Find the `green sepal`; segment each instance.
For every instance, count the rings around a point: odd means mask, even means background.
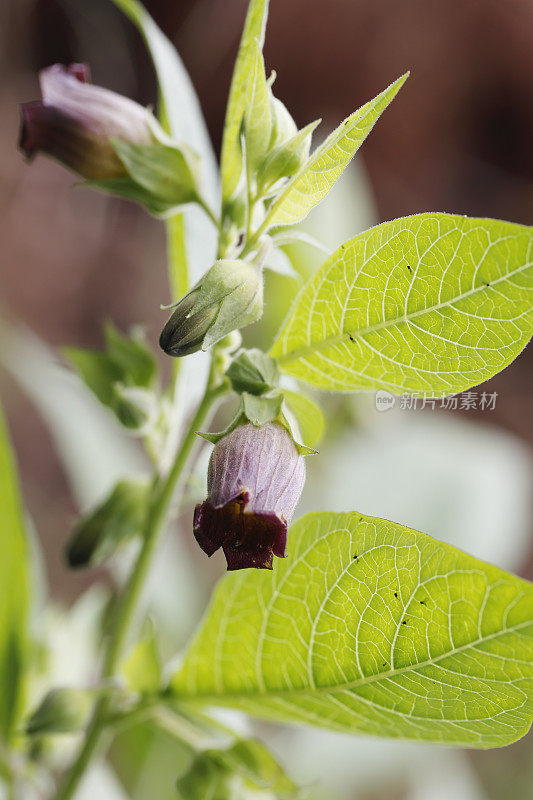
[[[302,438],[312,446],[320,442],[324,433],[325,427],[325,420],[324,415],[321,409],[311,398],[299,392],[293,392],[286,389],[282,389],[285,403],[291,413],[295,418]]]
[[[262,395],[276,387],[279,379],[279,372],[276,361],[258,349],[243,350],[237,354],[226,371],[226,375],[230,381],[232,389],[239,394],[246,392],[253,395]]]
[[[155,200],[156,205],[165,205],[170,209],[196,201],[198,197],[199,158],[192,149],[184,145],[180,147],[160,142],[146,145],[138,145],[117,139],[111,139],[111,144],[132,180],[148,193],[149,197]]]
[[[82,188],[93,189],[117,197],[130,200],[143,206],[152,215],[158,218],[165,218],[174,215],[176,211],[176,205],[170,204],[166,201],[153,195],[146,189],[137,183],[130,177],[124,177],[86,181],[76,185]]]
[[[316,450],[298,441],[299,437],[283,412],[284,398],[283,393],[279,392],[258,396],[244,392],[241,397],[241,403],[235,417],[223,431],[215,433],[207,433],[199,432],[197,434],[214,445],[241,425],[250,423],[258,427],[271,423],[277,423],[287,430],[294,442],[299,454],[304,455],[317,454]]]
[[[66,547],[66,558],[70,567],[77,568],[99,565],[117,550],[119,546],[142,532],[150,499],[151,485],[147,480],[137,479],[119,481],[104,501],[77,522]]]
[[[257,396],[244,392],[241,396],[241,402],[234,418],[224,430],[214,433],[210,433],[198,432],[198,435],[213,444],[215,444],[234,430],[241,425],[251,423],[257,427],[260,427],[270,422],[277,421],[281,413],[281,409],[283,400],[283,396],[279,393],[269,396]]]

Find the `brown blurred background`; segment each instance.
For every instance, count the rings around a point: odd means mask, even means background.
[[[276,94],[287,104],[300,126],[321,115],[325,131],[410,68],[411,77],[360,151],[373,191],[380,220],[430,210],[496,217],[533,225],[533,0],[327,0],[272,0],[265,52],[267,67],[277,71]],[[95,81],[149,105],[157,98],[153,71],[139,36],[108,0],[0,0],[0,151],[1,201],[0,307],[13,319],[24,322],[49,344],[100,345],[101,320],[112,318],[121,328],[143,320],[154,343],[162,320],[159,304],[167,301],[163,226],[130,204],[72,188],[74,178],[58,166],[39,157],[30,169],[17,151],[18,102],[38,99],[37,70],[54,62],[88,61]],[[197,89],[217,153],[231,71],[248,0],[145,0],[145,5],[178,48]],[[60,568],[60,553],[76,508],[44,425],[18,389],[4,375],[2,387],[30,511],[37,516],[57,597],[73,598],[87,578],[72,577]],[[532,349],[492,382],[487,390],[500,395],[491,420],[531,442]],[[527,751],[524,744],[505,752],[494,776],[488,758],[483,759],[484,784],[498,797],[498,777],[510,768],[518,776],[527,769]],[[533,578],[532,560],[522,571]]]

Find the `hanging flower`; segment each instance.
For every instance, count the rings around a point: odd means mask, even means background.
[[[91,84],[88,66],[81,64],[72,64],[67,67],[57,64],[40,71],[39,78],[42,100],[20,105],[22,120],[19,145],[27,157],[31,158],[38,152],[42,152],[56,159],[86,179],[98,180],[124,177],[128,174],[109,140],[114,138],[138,145],[155,143],[158,124],[150,111],[130,99],[109,90]]]
[[[196,507],[194,517],[194,534],[200,546],[210,556],[222,546],[229,570],[248,568],[272,569],[273,556],[286,557],[287,527],[292,517],[305,481],[305,463],[288,431],[278,423],[268,423],[260,428],[248,423],[238,427],[218,441],[211,456],[208,473],[208,496],[206,501]]]

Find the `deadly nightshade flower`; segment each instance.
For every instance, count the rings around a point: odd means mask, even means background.
[[[114,138],[138,145],[153,144],[156,140],[157,122],[149,110],[126,97],[101,87],[90,84],[89,68],[82,64],[72,64],[66,67],[57,64],[40,71],[39,78],[42,100],[20,105],[22,120],[19,143],[21,149],[29,159],[40,151],[58,160],[66,166],[86,179],[97,180],[125,177],[127,172],[109,140]]]
[[[260,428],[248,423],[238,427],[218,441],[212,453],[208,470],[208,496],[205,502],[196,506],[194,517],[194,534],[201,548],[210,556],[221,547],[226,557],[228,570],[251,568],[272,569],[273,556],[286,557],[287,529],[305,483],[305,463],[288,431],[278,423],[268,423]]]
[[[235,330],[239,329],[259,319],[262,313],[263,303],[263,283],[261,266],[256,263],[235,260],[223,259],[216,262],[193,288],[190,292],[181,299],[162,330],[159,341],[161,348],[170,356],[181,357],[208,348]]]

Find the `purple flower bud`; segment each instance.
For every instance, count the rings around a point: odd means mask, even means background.
[[[91,84],[88,66],[81,64],[72,64],[67,67],[57,64],[41,71],[39,77],[42,100],[21,105],[22,120],[19,143],[20,148],[29,159],[40,151],[52,156],[86,179],[95,180],[123,177],[128,174],[113,148],[109,138],[116,138],[135,144],[150,144],[154,142],[155,118],[147,109],[129,99],[109,90]]]
[[[249,423],[238,427],[217,442],[211,456],[208,472],[208,496],[206,501],[196,507],[194,517],[194,533],[200,547],[210,556],[222,546],[226,557],[228,570],[233,570],[252,567],[272,570],[273,555],[286,557],[287,526],[291,519],[305,482],[305,463],[288,431],[278,423],[269,423],[259,428]]]

